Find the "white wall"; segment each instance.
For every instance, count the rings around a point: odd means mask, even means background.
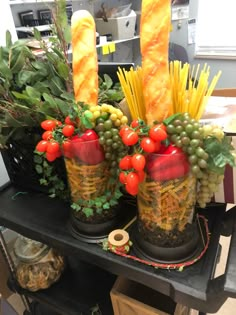
[[[5,34],[8,29],[10,31],[12,36],[12,40],[15,41],[17,40],[17,35],[15,29],[15,27],[11,10],[9,3],[9,0],[1,0],[0,11],[1,30],[0,31],[0,46],[5,46]]]
[[[183,46],[187,49],[190,64],[202,64],[206,63],[210,66],[211,78],[220,70],[223,72],[217,84],[217,88],[236,87],[236,60],[207,59],[203,59],[197,58],[194,55],[195,48],[194,44],[188,44],[188,23],[187,25],[188,20],[182,20],[182,25],[179,30],[177,26],[178,22],[176,21],[173,22],[173,30],[171,34],[171,40],[174,42],[179,44]],[[198,6],[198,0],[190,0],[190,7],[189,18],[197,18]],[[232,36],[234,36],[232,30],[228,30],[232,33]],[[210,14],[214,14],[214,11],[208,13]],[[223,36],[223,34],[219,34],[219,36]]]

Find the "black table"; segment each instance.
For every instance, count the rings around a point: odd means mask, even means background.
[[[215,204],[200,212],[208,219],[209,229],[211,233],[209,248],[201,260],[181,271],[156,269],[132,260],[127,259],[105,251],[98,244],[88,244],[80,241],[72,237],[67,227],[67,223],[70,211],[70,206],[57,199],[50,199],[45,195],[40,193],[30,192],[23,194],[13,187],[9,187],[0,192],[0,224],[25,236],[42,242],[56,248],[66,255],[76,257],[80,260],[96,266],[105,270],[111,274],[119,275],[123,275],[130,279],[143,284],[166,295],[176,302],[198,310],[201,312],[214,313],[221,307],[228,297],[236,297],[236,233],[235,208],[225,213],[225,204]],[[221,235],[232,235],[225,273],[217,278],[213,278],[216,265],[219,253],[219,239]],[[34,294],[36,298],[38,294],[44,294],[47,300],[50,293],[54,297],[53,288]],[[57,304],[63,303],[63,301],[57,300]],[[69,314],[76,314],[71,311]]]

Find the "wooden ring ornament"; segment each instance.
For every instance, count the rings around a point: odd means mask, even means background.
[[[129,235],[127,231],[120,229],[116,229],[109,233],[108,238],[108,247],[110,251],[115,252],[124,253],[128,253],[130,248],[131,243],[129,239]]]

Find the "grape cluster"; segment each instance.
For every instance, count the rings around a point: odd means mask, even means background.
[[[200,123],[194,119],[191,118],[188,113],[185,113],[180,116],[177,116],[167,127],[167,131],[169,135],[169,140],[175,144],[178,147],[182,148],[183,151],[187,153],[189,162],[191,166],[191,170],[198,180],[197,200],[200,207],[204,208],[208,202],[210,202],[215,192],[217,192],[218,186],[222,181],[224,177],[223,175],[217,174],[210,171],[208,165],[208,156],[207,152],[203,149],[203,141],[208,137],[215,137],[220,141],[224,138],[224,133],[222,129],[218,126],[210,125],[200,125]]]
[[[206,206],[206,203],[209,203],[211,200],[215,192],[217,192],[218,188],[218,185],[223,181],[224,177],[224,175],[220,175],[206,170],[206,171],[203,175],[203,176],[199,181],[199,185],[197,195],[197,200],[200,207],[203,208]]]
[[[94,128],[98,135],[100,144],[103,146],[105,153],[105,158],[110,164],[110,172],[114,175],[118,175],[118,168],[119,160],[127,154],[127,147],[123,143],[119,134],[119,131],[122,126],[127,124],[128,120],[121,110],[105,103],[100,106],[94,106],[90,107],[90,109],[85,111],[85,116],[90,119],[90,121],[94,123]]]
[[[204,138],[206,138],[210,136],[216,137],[220,142],[224,137],[225,134],[224,133],[223,129],[216,125],[205,125],[201,128],[203,129],[203,134]]]
[[[203,148],[203,142],[204,136],[203,127],[196,120],[191,118],[188,113],[185,113],[180,116],[177,116],[167,127],[167,132],[169,135],[169,140],[188,154],[188,159],[191,166],[192,173],[199,179],[202,178],[208,165],[207,164],[208,155]]]

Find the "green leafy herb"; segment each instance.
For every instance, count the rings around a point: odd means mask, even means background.
[[[226,136],[220,141],[214,137],[209,137],[204,140],[204,148],[208,155],[208,162],[209,168],[210,170],[219,174],[223,174],[226,164],[228,164],[233,167],[235,166],[235,159],[232,153],[233,148],[231,144],[231,138]]]

